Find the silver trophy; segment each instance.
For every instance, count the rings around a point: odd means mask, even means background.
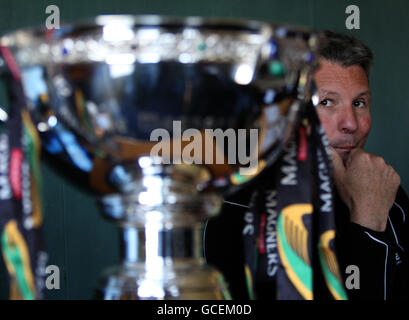
[[[229,299],[228,289],[220,272],[204,263],[202,249],[202,226],[204,221],[218,213],[224,196],[253,181],[263,170],[274,162],[289,139],[302,111],[310,100],[311,72],[315,65],[314,54],[318,44],[318,35],[302,28],[243,20],[190,17],[178,18],[155,16],[138,16],[106,15],[89,21],[64,25],[59,30],[29,29],[9,33],[1,38],[1,45],[9,47],[20,69],[29,111],[47,150],[88,174],[94,188],[104,193],[100,201],[103,214],[120,226],[122,238],[122,264],[105,271],[97,289],[99,299]]]

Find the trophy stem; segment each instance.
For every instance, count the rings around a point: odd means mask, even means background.
[[[97,297],[105,299],[223,299],[229,297],[226,285],[220,272],[205,264],[203,257],[202,239],[204,219],[216,215],[221,205],[221,198],[213,194],[202,194],[197,191],[197,179],[203,169],[192,169],[192,166],[184,167],[152,165],[149,170],[145,167],[129,175],[129,168],[121,168],[122,172],[128,172],[126,183],[120,186],[123,193],[105,196],[102,200],[104,214],[115,221],[120,228],[121,234],[121,252],[122,264],[106,271],[101,279]]]
[[[145,262],[148,269],[152,266],[162,263],[167,259],[171,262],[176,259],[202,259],[202,227],[200,223],[190,228],[178,228],[166,230],[165,226],[148,224],[143,228],[139,228],[131,226],[125,226],[121,228],[121,244],[122,246],[121,255],[123,263],[128,264]]]

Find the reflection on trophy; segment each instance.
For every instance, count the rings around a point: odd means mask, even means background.
[[[98,287],[98,297],[104,299],[218,299],[229,298],[227,286],[219,272],[204,262],[202,250],[202,225],[205,220],[217,214],[224,196],[251,182],[275,161],[291,135],[299,114],[309,101],[310,72],[314,66],[314,55],[318,36],[304,29],[252,21],[198,18],[174,18],[155,16],[100,16],[91,21],[66,25],[58,30],[22,30],[4,36],[0,41],[10,49],[21,71],[23,85],[31,117],[41,135],[45,149],[59,157],[61,149],[71,165],[89,174],[93,186],[104,194],[100,201],[103,214],[120,226],[122,238],[122,264],[105,271]]]

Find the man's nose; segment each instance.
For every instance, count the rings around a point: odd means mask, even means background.
[[[352,133],[357,130],[358,126],[358,122],[352,105],[346,106],[344,105],[339,109],[338,114],[338,126],[339,130],[343,133]]]

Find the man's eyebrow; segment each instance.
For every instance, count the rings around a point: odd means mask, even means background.
[[[322,90],[318,90],[318,94],[325,95],[339,95],[339,93],[332,91],[325,90],[321,89]]]
[[[318,89],[318,94],[323,95],[335,95],[339,96],[339,93],[337,92],[327,90],[323,89],[319,90]],[[360,98],[360,97],[368,95],[367,96],[371,95],[370,94],[370,90],[368,90],[358,93],[354,99]]]
[[[369,96],[370,95],[370,91],[368,90],[365,91],[360,93],[354,98],[356,99],[366,95]]]

